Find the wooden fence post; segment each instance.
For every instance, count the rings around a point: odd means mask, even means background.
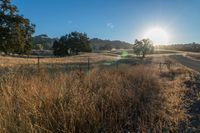
[[[162,65],[160,61],[159,66],[160,72],[161,74],[162,69]]]
[[[39,71],[40,65],[40,58],[38,54],[38,64],[37,62],[38,67],[38,71]]]
[[[88,73],[90,70],[90,60],[88,56],[88,64],[87,62],[88,69]]]

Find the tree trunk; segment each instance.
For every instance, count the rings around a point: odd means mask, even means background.
[[[76,55],[80,54],[79,53],[77,49],[76,51]]]
[[[147,54],[143,53],[142,56],[142,58],[145,58],[145,55]]]

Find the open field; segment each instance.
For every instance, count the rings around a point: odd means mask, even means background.
[[[93,53],[91,54],[85,54],[74,56],[65,57],[61,58],[52,58],[48,57],[44,58],[40,58],[40,63],[43,64],[65,64],[63,63],[68,64],[83,63],[87,63],[89,57],[90,61],[97,63],[97,62],[108,61],[115,60],[117,57],[111,54],[97,54]],[[11,66],[22,65],[33,65],[38,63],[38,59],[37,57],[33,58],[23,57],[24,58],[14,57],[5,56],[0,56],[0,66],[3,67]]]
[[[40,57],[40,61],[39,62],[42,64],[69,64],[67,65],[74,64],[84,64],[88,63],[88,57],[90,61],[91,62],[96,64],[100,63],[105,62],[110,62],[119,60],[123,58],[123,53],[127,51],[127,55],[125,55],[125,58],[130,57],[131,59],[137,56],[134,54],[132,49],[129,50],[120,50],[108,51],[100,53],[92,53],[88,54],[86,53],[79,55],[75,56],[63,57],[59,58],[53,57]],[[38,59],[37,56],[29,57],[24,56],[22,57],[1,56],[0,56],[0,67],[10,67],[20,65],[37,65],[38,63]],[[177,54],[175,53],[179,54],[181,53],[180,51],[162,50],[156,50],[154,55],[148,55],[151,56],[168,55]]]
[[[40,68],[35,67],[37,63],[37,59],[30,59],[7,57],[0,57],[2,65],[0,79],[0,88],[1,94],[0,101],[0,132],[14,132],[18,133],[35,132],[168,132],[178,132],[187,131],[198,132],[199,124],[198,114],[189,110],[199,108],[198,101],[199,97],[198,80],[198,75],[194,72],[181,65],[175,61],[170,68],[164,65],[161,67],[154,62],[165,62],[170,59],[167,57],[160,57],[148,58],[145,60],[139,60],[133,57],[121,58],[114,54],[102,53],[97,54],[85,54],[73,57],[59,58],[45,58],[40,60],[41,65]],[[75,69],[71,71],[67,71],[54,64],[58,64],[64,67],[69,67],[65,64],[83,64],[88,62],[88,56],[95,65],[88,71],[83,71],[83,69]],[[105,63],[106,67],[102,67]]]
[[[152,54],[175,54],[182,53],[182,51],[172,50],[159,49],[155,49],[154,53]],[[127,54],[134,55],[134,53],[133,49],[120,49],[118,50],[114,50],[109,53],[111,53],[121,55],[122,52],[125,51],[129,53]]]
[[[180,53],[182,51],[173,50],[159,49],[155,49],[154,54],[171,54]]]

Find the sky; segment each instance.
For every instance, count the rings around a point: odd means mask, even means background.
[[[59,37],[73,31],[85,32],[91,38],[97,38],[115,40],[120,40],[132,43],[137,39],[141,39],[146,32],[150,29],[154,27],[162,27],[167,33],[170,36],[169,43],[179,43],[200,42],[200,0],[12,0],[13,4],[17,6],[21,14],[22,14],[27,18],[36,25],[36,31],[34,35],[45,34],[51,37]]]

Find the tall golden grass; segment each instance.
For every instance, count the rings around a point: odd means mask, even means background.
[[[185,119],[184,112],[180,105],[181,103],[180,90],[177,85],[167,84],[161,78],[155,67],[143,65],[125,69],[118,69],[117,71],[114,69],[110,69],[100,70],[97,68],[88,73],[76,71],[68,73],[50,73],[45,70],[41,70],[38,74],[26,69],[15,71],[16,70],[8,71],[1,75],[0,80],[0,132],[22,133],[33,132],[58,132],[77,133],[82,132],[86,133],[105,132],[162,132],[169,131],[173,132],[177,131],[180,122]]]

